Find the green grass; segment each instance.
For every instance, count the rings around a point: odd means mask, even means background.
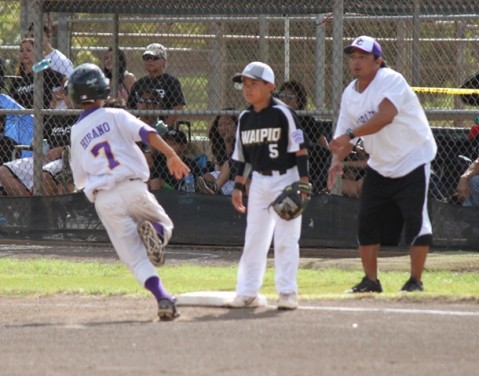
[[[0,296],[31,296],[60,294],[148,296],[148,292],[141,288],[127,268],[121,262],[92,262],[68,261],[42,258],[23,260],[12,258],[1,258],[0,263]],[[164,266],[158,270],[166,287],[174,294],[196,291],[231,291],[235,289],[237,266],[199,266],[187,264]],[[336,266],[313,269],[301,267],[299,271],[298,280],[301,299],[337,299],[350,297],[342,293],[359,281],[363,275],[359,265],[354,269],[349,268],[342,269]],[[424,298],[443,298],[457,300],[468,299],[479,300],[479,273],[475,271],[453,271],[432,269],[425,272],[423,279],[427,291],[420,296]],[[407,270],[382,270],[380,276],[384,291],[379,298],[392,299],[400,298],[399,289],[408,277]],[[269,298],[276,297],[274,285],[274,270],[268,267],[261,292]]]

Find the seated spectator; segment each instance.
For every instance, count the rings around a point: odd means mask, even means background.
[[[74,67],[70,59],[65,56],[62,52],[57,49],[53,48],[50,41],[52,32],[49,26],[45,25],[43,27],[43,50],[44,58],[51,60],[50,68],[68,78],[72,72]],[[53,89],[54,97],[52,101],[51,108],[62,109],[68,108],[64,101],[64,99],[61,94],[63,89],[61,85]],[[27,35],[28,38],[34,38],[33,31],[34,24],[32,23],[29,27]],[[56,97],[58,92],[61,97]]]
[[[33,94],[34,88],[33,65],[35,61],[34,50],[34,40],[30,38],[25,38],[20,43],[20,52],[19,63],[16,69],[16,74],[18,77],[11,80],[10,95],[17,103],[26,108],[33,108]],[[50,68],[48,68],[43,71],[44,82],[43,87],[43,108],[51,108],[54,97],[54,90],[59,87],[63,87],[66,77],[60,73]]]
[[[479,207],[479,158],[477,158],[460,177],[457,187],[457,195],[458,199],[462,202],[463,206],[470,207]]]
[[[136,81],[135,75],[127,70],[127,62],[125,53],[121,50],[118,50],[118,96],[126,100],[127,101],[133,85]],[[110,89],[112,89],[111,81],[113,77],[113,48],[109,47],[105,53],[103,59],[103,71],[105,75],[110,81]]]
[[[169,174],[167,166],[166,159],[163,154],[155,153],[153,157],[152,169],[150,177],[149,186],[150,190],[164,189],[183,190],[184,188],[183,180],[178,180],[173,176]],[[184,132],[177,130],[169,130],[163,137],[164,139],[173,149],[188,167],[193,175],[195,181],[201,174],[200,168],[194,160],[185,156],[185,151],[187,148],[188,140]]]
[[[71,128],[76,121],[77,115],[51,115],[44,118],[44,137],[47,141],[47,152],[44,156],[43,167],[43,174],[44,194],[49,195],[70,193],[74,190],[72,178],[69,172],[68,151]],[[26,157],[17,159],[4,163],[0,168],[0,184],[3,188],[5,194],[9,196],[26,196],[31,195],[34,181],[34,169],[33,157]],[[65,103],[71,107],[71,103],[68,98]]]
[[[470,129],[467,138],[470,144],[469,146],[470,150],[470,152],[468,156],[472,159],[476,159],[479,155],[479,125],[473,125]]]
[[[13,159],[18,158],[19,154],[15,148],[16,142],[9,137],[4,135],[5,130],[6,116],[5,114],[1,114],[0,117],[0,164],[3,164],[12,160]]]
[[[0,58],[0,91],[3,91],[5,88],[5,68],[4,64],[3,59]]]
[[[237,124],[237,117],[233,115],[222,115],[215,118],[209,131],[209,137],[211,144],[211,150],[216,167],[214,171],[205,174],[197,179],[197,191],[203,193],[214,194],[218,193],[228,195],[232,194],[234,174],[229,161],[234,149]],[[227,110],[233,110],[230,108]]]
[[[468,78],[464,82],[461,86],[462,89],[479,89],[479,72],[476,72],[476,73]],[[461,100],[466,104],[472,106],[479,106],[479,94],[462,94],[464,95],[460,95]]]
[[[20,158],[3,164],[0,168],[0,186],[3,187],[4,194],[8,196],[31,196],[34,182],[34,169],[33,157],[27,157],[25,158]],[[44,158],[43,165],[43,171],[48,173],[53,176],[60,173],[62,165],[53,162],[61,161],[63,149],[62,147],[49,150]],[[52,186],[50,182],[44,181],[45,195],[57,194],[59,187],[55,184]]]
[[[328,172],[328,168],[330,164],[331,154],[328,147],[328,138],[330,138],[332,131],[332,122],[320,122],[310,116],[304,115],[298,115],[299,122],[301,127],[304,131],[309,141],[309,151],[310,177],[314,193],[317,193],[324,190],[326,186]],[[303,85],[299,81],[291,80],[283,83],[279,89],[278,98],[286,104],[296,111],[306,110],[308,100],[306,91]]]
[[[161,110],[163,107],[161,94],[159,94],[156,90],[147,88],[138,92],[137,107],[138,110]],[[140,115],[140,119],[155,129],[156,129],[159,135],[163,136],[167,133],[168,129],[166,125],[159,117],[160,116],[150,113],[143,113]]]
[[[330,137],[332,124],[318,121],[312,117],[307,115],[297,115],[301,126],[309,139],[310,143],[317,144],[325,148],[328,148],[328,137]],[[303,85],[297,81],[293,80],[285,82],[281,85],[277,96],[282,101],[296,111],[306,110],[308,100],[306,91]]]
[[[137,109],[138,100],[142,92],[146,90],[154,90],[161,96],[164,110],[182,110],[186,103],[180,82],[177,78],[165,72],[167,64],[167,53],[166,49],[162,44],[154,43],[147,46],[143,54],[143,61],[145,70],[148,74],[135,82],[131,89],[128,99],[128,108],[133,109]],[[159,118],[167,125],[169,129],[174,129],[178,116],[177,114]]]
[[[21,148],[20,145],[29,145],[32,143],[34,132],[34,117],[30,114],[7,114],[5,118],[4,127],[4,135],[10,138],[18,145],[17,149],[19,152],[19,156],[27,157],[32,155],[31,151]],[[15,110],[24,108],[17,103],[13,98],[5,94],[0,94],[0,109]]]

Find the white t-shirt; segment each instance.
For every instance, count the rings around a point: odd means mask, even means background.
[[[424,111],[416,95],[401,74],[389,68],[381,68],[367,88],[361,94],[355,90],[356,79],[343,91],[340,113],[335,133],[335,137],[345,133],[348,128],[354,129],[363,124],[378,111],[380,103],[386,98],[392,102],[398,112],[393,121],[376,133],[361,137],[366,151],[369,155],[368,165],[385,177],[395,178],[404,176],[422,164],[428,163],[434,159],[437,149],[435,141]]]
[[[155,130],[123,109],[109,108],[97,108],[93,110],[85,111],[80,117],[79,121],[71,128],[71,166],[76,189],[82,189],[90,201],[94,203],[94,191],[99,190],[110,190],[118,183],[128,179],[138,179],[146,182],[150,174],[145,156],[136,143],[144,140],[149,132],[156,132]]]
[[[60,73],[68,78],[72,72],[74,68],[73,63],[60,51],[54,48],[53,51],[45,56],[45,58],[50,59],[52,62],[50,66],[51,69]],[[58,100],[55,107],[57,109],[66,109],[67,107],[63,100]],[[53,92],[61,90],[59,86],[58,88],[54,88]]]
[[[56,49],[52,49],[54,50],[44,57],[47,59],[51,59],[52,61],[50,68],[62,74],[68,78],[74,69],[73,64],[62,52]]]

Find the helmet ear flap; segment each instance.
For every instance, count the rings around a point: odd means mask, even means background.
[[[110,93],[109,82],[101,69],[96,64],[86,63],[80,65],[73,70],[68,80],[68,94],[71,100],[76,104],[93,102],[98,99],[107,99]]]

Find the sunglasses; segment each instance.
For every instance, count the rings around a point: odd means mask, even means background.
[[[295,98],[297,96],[291,93],[280,92],[278,95],[279,98],[282,99],[286,99],[291,100]]]
[[[137,103],[146,104],[160,104],[161,102],[157,101],[159,100],[148,98],[139,98],[137,101]]]
[[[161,57],[147,54],[148,55],[143,55],[142,57],[143,61],[157,61],[161,59]]]

